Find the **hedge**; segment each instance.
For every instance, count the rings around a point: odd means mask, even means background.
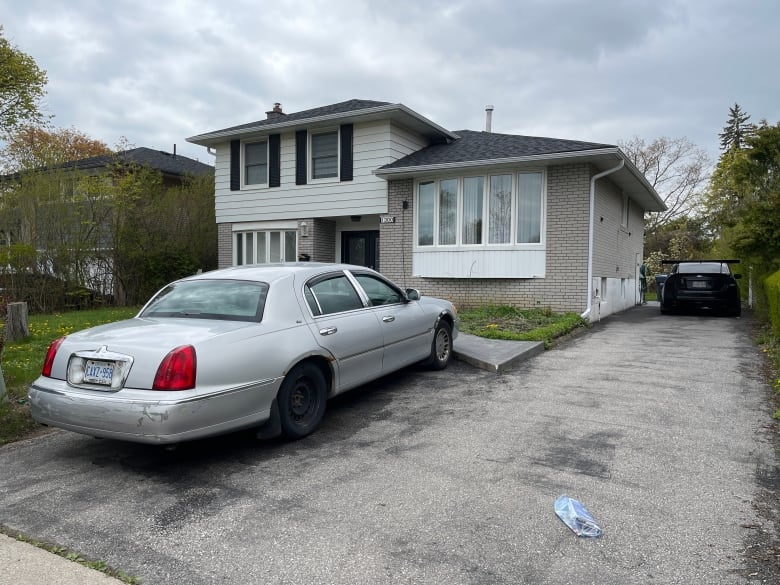
[[[780,272],[779,270],[764,280],[764,285],[769,311],[769,316],[773,331],[775,335],[780,336]]]

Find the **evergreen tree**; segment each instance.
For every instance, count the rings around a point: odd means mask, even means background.
[[[729,118],[726,125],[723,129],[723,132],[719,134],[721,150],[726,151],[735,148],[739,149],[744,148],[746,138],[755,132],[755,125],[748,122],[751,116],[743,111],[737,102],[733,107],[729,108]]]

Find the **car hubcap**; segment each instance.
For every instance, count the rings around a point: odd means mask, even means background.
[[[305,380],[299,380],[291,395],[290,406],[291,414],[296,422],[305,424],[316,409],[317,403],[316,393],[310,384]]]
[[[450,351],[450,339],[445,330],[440,330],[437,336],[436,341],[436,353],[437,357],[440,361],[444,361],[448,358]]]

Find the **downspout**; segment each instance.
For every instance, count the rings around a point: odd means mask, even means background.
[[[590,315],[592,308],[593,278],[593,257],[594,237],[595,203],[595,182],[599,179],[618,171],[624,167],[625,160],[621,158],[619,164],[612,168],[604,171],[593,176],[590,181],[590,199],[589,222],[588,255],[587,292],[587,302],[585,312],[580,315],[584,319],[588,319]]]

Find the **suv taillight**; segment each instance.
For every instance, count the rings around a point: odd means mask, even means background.
[[[153,390],[175,391],[191,389],[195,387],[196,374],[196,368],[197,362],[195,348],[190,345],[178,347],[169,352],[159,366],[153,382]]]
[[[41,375],[47,377],[51,377],[52,366],[57,352],[59,348],[65,339],[64,336],[52,341],[47,351],[41,371]]]

